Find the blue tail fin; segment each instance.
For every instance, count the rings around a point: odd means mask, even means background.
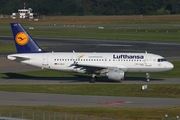
[[[44,52],[39,46],[28,33],[23,27],[24,26],[20,26],[22,25],[18,23],[10,23],[12,31],[14,38],[14,40],[16,47],[18,53],[33,53]]]

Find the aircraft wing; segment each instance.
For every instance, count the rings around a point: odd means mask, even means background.
[[[127,71],[127,67],[122,65],[123,66],[116,67],[118,66],[107,66],[99,64],[100,65],[95,64],[97,65],[93,64],[88,64],[74,63],[74,66],[78,67],[82,67],[86,69],[89,69],[94,71],[106,69],[117,70],[123,70],[125,73]]]
[[[103,69],[108,68],[108,66],[100,65],[88,64],[84,64],[78,63],[73,65],[76,65],[74,66],[81,67],[85,67],[88,68],[86,67],[96,68]]]

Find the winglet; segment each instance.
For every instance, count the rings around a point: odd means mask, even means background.
[[[10,23],[14,39],[14,40],[16,47],[18,53],[35,53],[44,52],[39,46],[33,39],[29,34],[23,27],[21,24],[17,23]]]

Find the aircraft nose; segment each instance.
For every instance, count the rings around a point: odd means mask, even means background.
[[[174,68],[174,65],[173,64],[169,62],[169,64],[167,66],[168,69],[170,70]]]

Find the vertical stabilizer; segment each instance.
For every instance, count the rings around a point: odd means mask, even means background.
[[[39,46],[33,39],[29,34],[23,27],[24,26],[20,26],[22,25],[18,23],[10,23],[11,25],[12,32],[13,34],[14,40],[16,47],[18,53],[36,53],[43,52],[43,51]]]

